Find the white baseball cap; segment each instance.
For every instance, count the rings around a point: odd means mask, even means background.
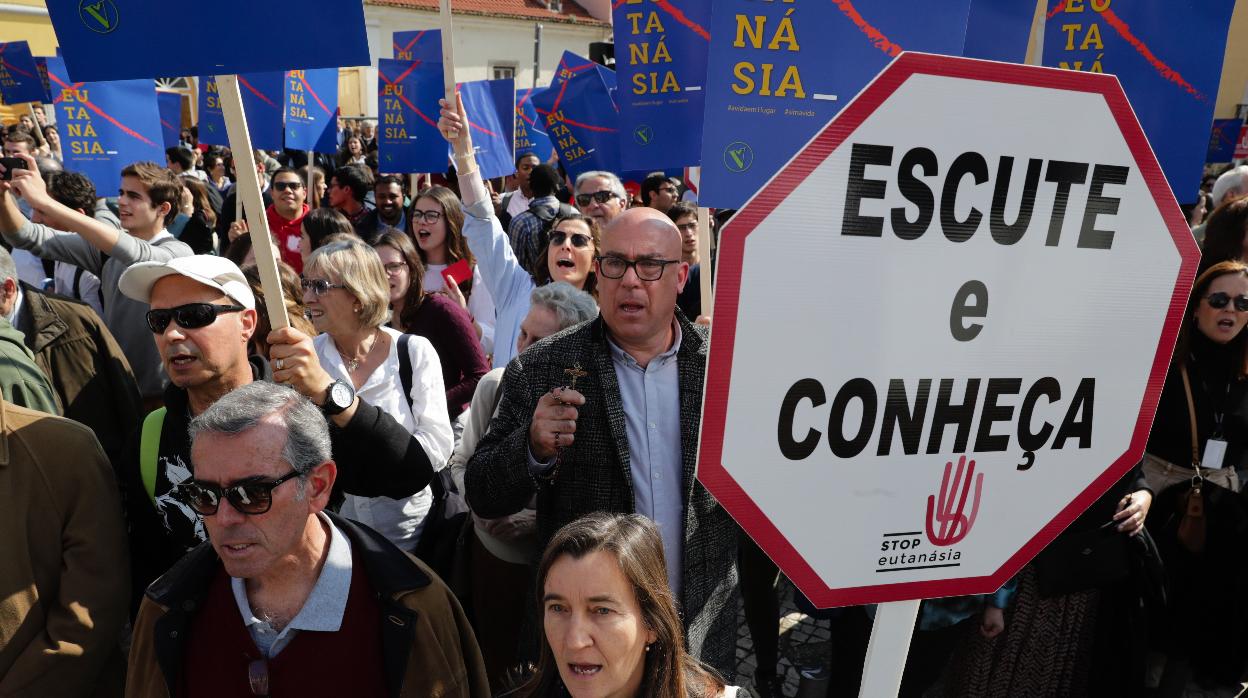
[[[235,263],[226,258],[210,255],[196,255],[174,258],[166,262],[150,261],[135,263],[122,274],[118,282],[120,291],[128,297],[149,304],[152,290],[157,280],[172,275],[181,275],[221,291],[240,305],[250,309],[255,309],[255,297],[245,276]]]

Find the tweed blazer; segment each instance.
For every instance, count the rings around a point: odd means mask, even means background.
[[[466,498],[479,517],[494,518],[519,512],[535,494],[540,551],[560,527],[592,512],[634,513],[635,509],[624,408],[607,341],[606,328],[601,318],[568,328],[537,343],[509,363],[503,381],[503,395],[498,412],[465,470]],[[694,476],[708,345],[706,329],[691,323],[677,310],[682,337],[678,355],[684,523],[683,598],[678,599],[690,652],[731,680],[735,674],[737,587],[736,557],[739,528]],[[538,399],[554,387],[570,384],[566,369],[579,365],[588,375],[579,378],[575,388],[586,396],[586,404],[579,407],[575,442],[563,452],[554,478],[533,478],[528,465],[528,433]]]

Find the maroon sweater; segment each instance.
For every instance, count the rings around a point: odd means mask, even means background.
[[[336,632],[299,632],[276,657],[267,660],[270,696],[383,696],[389,694],[383,672],[379,604],[358,556],[354,554],[351,584],[341,628]],[[249,663],[262,657],[243,622],[232,592],[230,580],[223,566],[219,566],[201,610],[195,615],[185,647],[180,698],[252,696],[248,681]],[[316,670],[327,662],[337,668],[330,670]]]
[[[424,337],[430,341],[440,360],[446,392],[446,400],[449,416],[453,421],[468,407],[480,379],[489,369],[470,315],[456,303],[439,292],[426,295],[414,314],[410,317],[404,331]]]

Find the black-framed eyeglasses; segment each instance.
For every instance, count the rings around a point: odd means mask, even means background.
[[[301,476],[296,469],[286,475],[271,481],[257,480],[242,482],[226,487],[192,480],[178,485],[178,497],[199,514],[205,516],[216,515],[223,498],[238,512],[247,515],[260,515],[268,512],[272,505],[272,493],[275,488],[287,481]]]
[[[333,289],[344,289],[347,287],[343,284],[335,284],[325,279],[307,279],[305,278],[300,281],[301,287],[304,291],[311,290],[317,296],[323,295]]]
[[[172,308],[164,309],[152,309],[147,312],[146,318],[149,328],[155,333],[163,333],[172,321],[177,323],[182,329],[195,329],[204,327],[213,323],[219,314],[245,310],[245,307],[237,305],[220,305],[205,303],[192,303]]]
[[[303,188],[304,184],[300,181],[279,181],[272,183],[272,188],[276,191],[280,192],[288,190],[298,190]]]
[[[615,256],[608,255],[596,257],[600,273],[608,279],[618,279],[623,278],[629,268],[633,268],[639,279],[645,281],[655,281],[661,278],[667,265],[677,263],[681,260],[667,260],[646,258],[632,261]]]
[[[552,231],[549,235],[549,244],[556,246],[563,245],[570,235],[571,245],[575,248],[582,249],[589,246],[593,239],[588,235],[580,233],[566,233],[562,231]]]
[[[1248,312],[1248,296],[1240,295],[1233,297],[1224,292],[1215,292],[1204,297],[1210,306],[1215,309],[1224,309],[1233,299],[1234,303],[1234,309],[1239,312]]]
[[[385,272],[390,275],[396,275],[408,269],[408,265],[403,262],[393,262],[384,265]]]
[[[591,200],[600,204],[604,204],[612,199],[617,197],[616,193],[610,190],[603,190],[591,193],[577,194],[575,198],[576,202],[579,206],[588,206]]]
[[[436,223],[442,216],[444,212],[437,210],[429,210],[423,211],[414,208],[411,213],[411,218],[415,221],[419,221],[428,224]]]

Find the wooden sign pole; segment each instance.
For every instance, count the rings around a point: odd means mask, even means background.
[[[319,208],[319,200],[315,193],[314,179],[314,174],[313,170],[315,166],[314,151],[308,150],[307,155],[306,199],[310,209],[314,209]]]
[[[261,187],[247,125],[237,75],[223,75],[216,78],[229,142],[233,153],[237,180],[236,199],[240,200],[247,214],[254,255],[261,279],[262,289],[271,327],[275,329],[290,327],[271,236],[263,203]]]
[[[456,87],[453,45],[453,24],[451,6],[451,0],[440,0],[440,14],[444,79],[444,96],[451,109],[455,109],[456,99]],[[472,154],[471,152],[461,152],[462,147],[457,141],[454,145],[454,155],[456,159]],[[457,162],[457,172],[459,167]],[[465,124],[465,128],[469,127]]]

